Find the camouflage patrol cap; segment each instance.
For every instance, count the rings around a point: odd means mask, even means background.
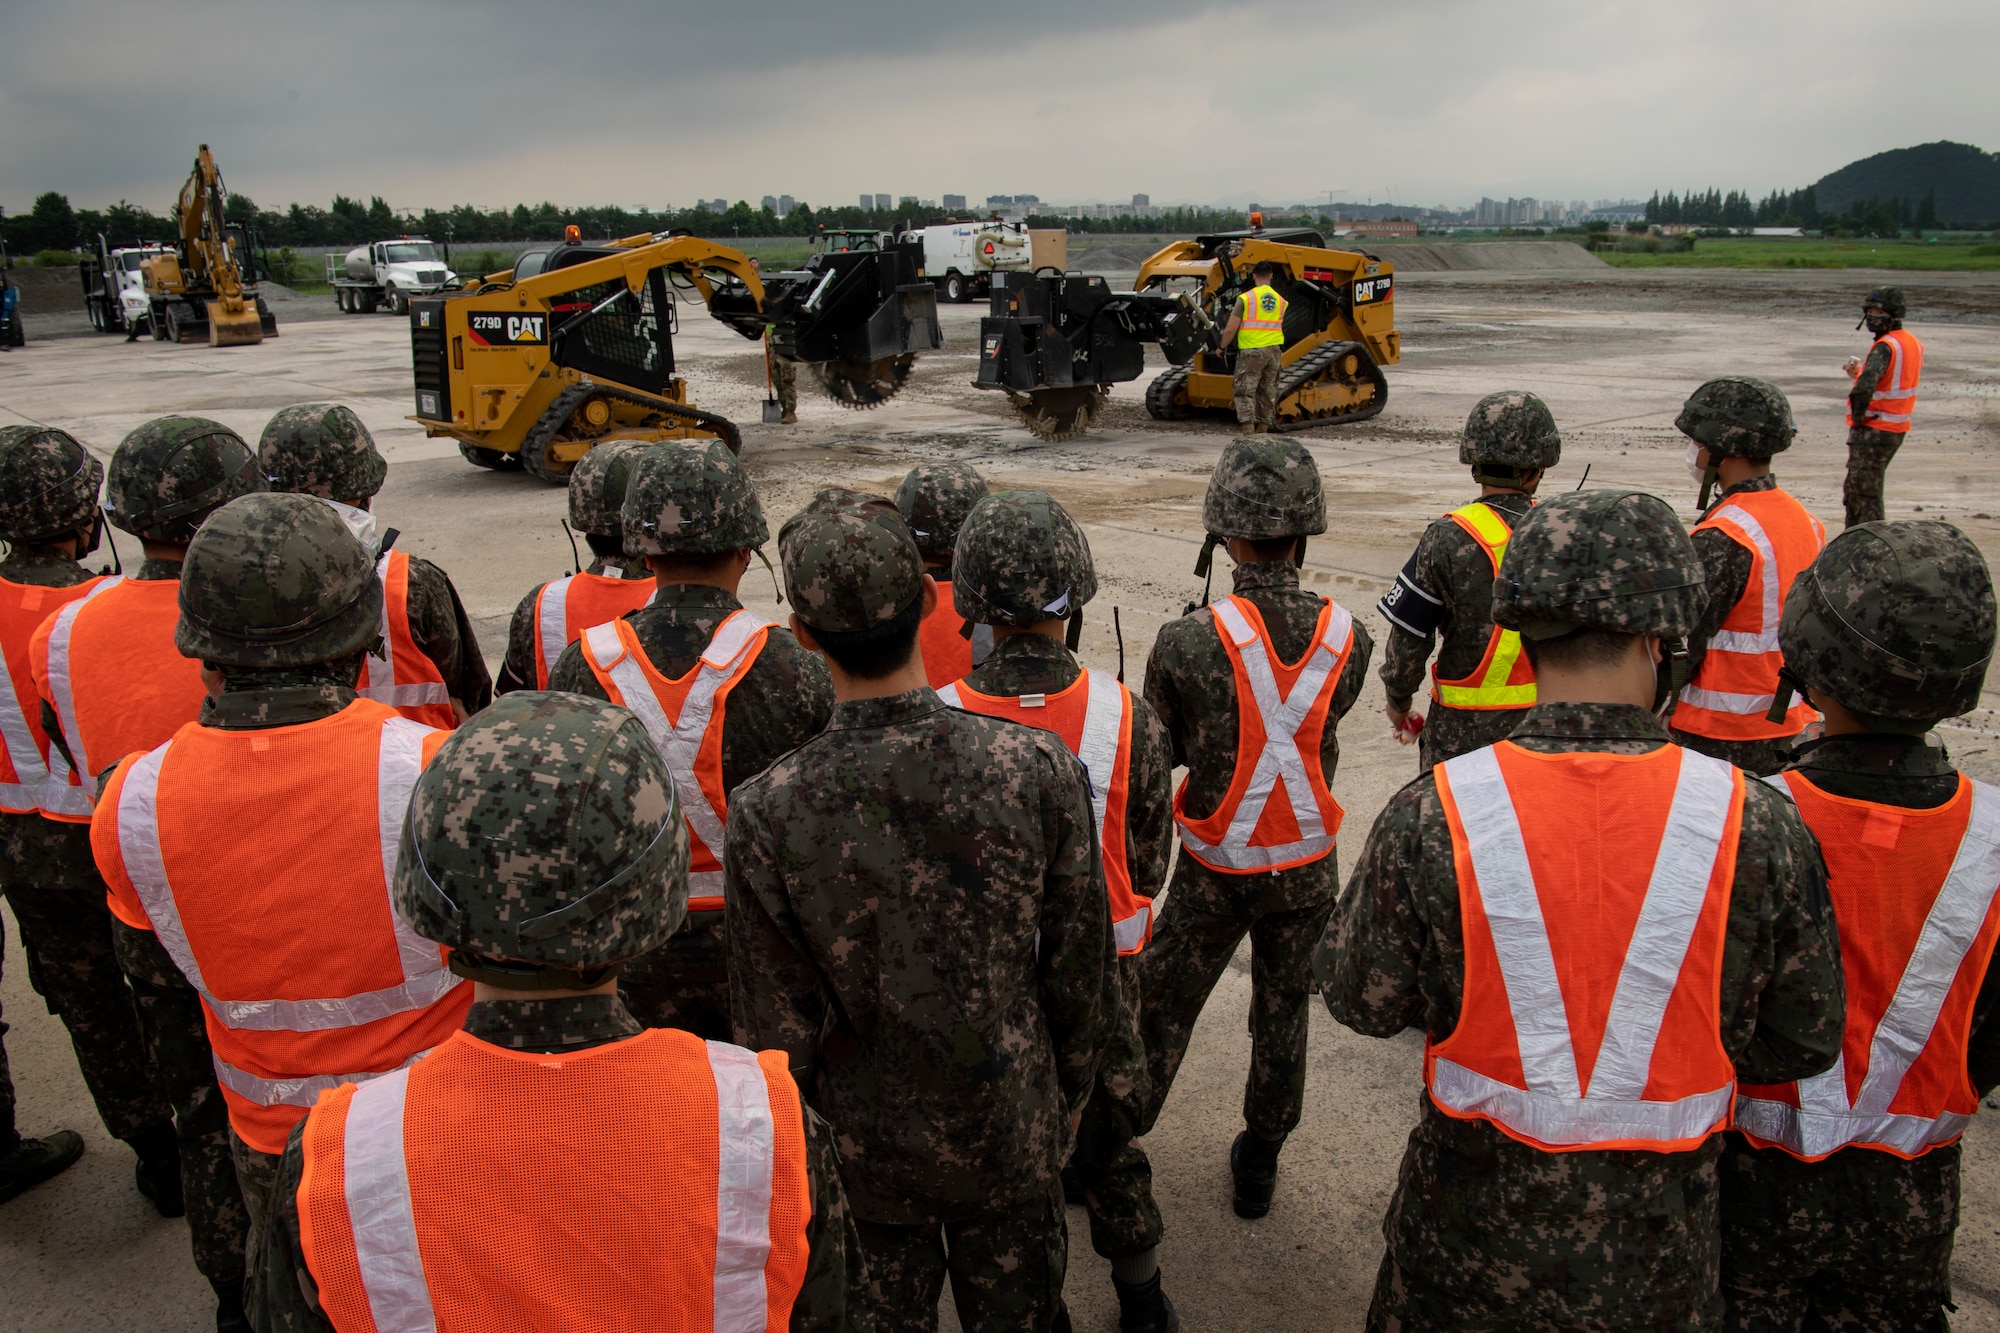
[[[169,415],[143,424],[126,436],[113,452],[107,474],[106,511],[111,524],[144,540],[186,543],[210,513],[241,495],[269,490],[256,455],[235,431],[209,419]]]
[[[625,549],[630,554],[707,554],[761,547],[770,536],[758,496],[739,459],[720,440],[655,443],[627,465],[631,471],[621,512]]]
[[[349,504],[367,500],[380,490],[388,467],[367,429],[355,413],[343,405],[316,403],[287,406],[274,415],[261,434],[258,452],[260,464],[272,490],[313,495]]]
[[[1954,525],[1940,521],[1872,522],[1847,529],[1832,539],[1795,583],[1785,602],[1779,633],[1788,678],[1825,693],[1881,730],[1920,732],[1939,721],[1976,707],[1996,640],[1996,605],[1990,572],[1977,546]]]
[[[316,497],[286,494],[254,494],[237,498],[216,511],[195,535],[187,553],[178,590],[180,616],[174,640],[183,657],[244,668],[282,668],[333,662],[358,654],[378,638],[384,596],[373,557],[333,508]]]
[[[1661,499],[1641,492],[1599,490],[1570,493],[1539,504],[1515,527],[1493,589],[1493,622],[1534,639],[1554,638],[1583,627],[1675,639],[1690,633],[1706,603],[1705,573],[1691,541],[1672,509]]]
[[[907,522],[922,554],[933,559],[951,559],[961,527],[975,506],[990,493],[987,482],[976,469],[957,461],[919,464],[904,477],[895,494],[895,505]]]
[[[649,441],[617,439],[594,446],[572,469],[568,479],[568,512],[570,525],[578,531],[601,537],[622,537],[622,508],[638,458],[650,445]]]
[[[98,493],[104,476],[104,465],[88,453],[82,444],[62,430],[37,426],[0,426],[0,539],[16,543],[38,542],[90,532],[96,527]]]
[[[779,537],[787,597],[799,618],[812,628],[839,633],[871,629],[891,621],[920,597],[925,582],[921,556],[899,513],[887,501],[809,508],[787,521]]]
[[[634,714],[606,702],[561,692],[523,691],[503,696],[453,732],[419,779],[405,816],[392,892],[394,908],[418,935],[453,948],[453,971],[517,989],[595,984],[604,978],[578,975],[648,953],[667,939],[686,915],[690,836],[659,752]]]
[[[1325,502],[1315,459],[1301,443],[1269,435],[1234,439],[1225,449],[1212,474],[1202,508],[1205,531],[1215,537],[1260,540],[1316,535],[1326,531]]]
[[[1009,490],[982,499],[967,518],[960,533],[953,564],[952,597],[959,615],[968,622],[1022,626],[1073,615],[1096,594],[1097,582],[1087,538],[1061,504],[1041,490]]]
[[[1551,411],[1537,395],[1523,391],[1502,391],[1485,396],[1474,406],[1466,421],[1459,449],[1459,461],[1463,464],[1486,464],[1528,469],[1553,467],[1561,458],[1561,437]]]
[[[1677,429],[1709,450],[1713,457],[1732,456],[1761,461],[1790,447],[1798,432],[1787,397],[1776,386],[1764,380],[1746,376],[1724,376],[1703,384],[1688,398],[1675,423]]]
[[[1877,307],[1882,309],[1892,318],[1900,320],[1907,315],[1906,297],[1900,287],[1890,286],[1872,289],[1864,299],[1863,306],[1864,313],[1868,308]]]

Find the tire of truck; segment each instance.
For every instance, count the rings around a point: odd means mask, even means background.
[[[943,288],[944,299],[949,302],[957,303],[965,301],[967,288],[965,279],[955,271],[950,271],[944,279]]]
[[[358,293],[361,304],[361,312],[365,314],[373,314],[379,309],[379,296],[374,290],[363,290]]]
[[[391,283],[385,290],[385,298],[392,313],[398,316],[407,315],[408,299]]]
[[[345,288],[336,288],[337,308],[343,313],[354,313],[349,290]]]

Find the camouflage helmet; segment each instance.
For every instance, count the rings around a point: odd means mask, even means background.
[[[1086,535],[1060,503],[1041,490],[1009,490],[980,501],[962,527],[953,566],[952,596],[959,616],[972,623],[1024,626],[1075,615],[1098,591],[1094,565]]]
[[[332,506],[313,496],[282,494],[255,494],[239,497],[215,512],[194,536],[183,566],[178,595],[180,612],[174,643],[183,656],[227,666],[260,669],[309,666],[357,656],[379,637],[384,595],[373,558]]]
[[[638,458],[649,447],[649,441],[618,439],[595,446],[572,468],[568,480],[568,515],[571,526],[578,531],[595,536],[622,538],[622,508]]]
[[[354,412],[342,405],[317,403],[282,408],[264,427],[258,448],[259,460],[271,490],[312,495],[349,504],[369,499],[381,489],[388,466],[365,426]]]
[[[1315,459],[1302,444],[1269,435],[1235,439],[1226,447],[1211,476],[1202,508],[1205,530],[1211,537],[1262,540],[1316,535],[1326,531],[1324,495]]]
[[[761,547],[770,536],[758,496],[739,459],[719,440],[657,443],[626,465],[632,470],[621,511],[625,550],[631,554],[708,554]]]
[[[1463,464],[1504,466],[1527,470],[1550,468],[1560,461],[1561,437],[1551,411],[1539,396],[1525,391],[1503,391],[1487,395],[1476,404],[1468,416],[1460,442],[1459,461]]]
[[[268,490],[257,456],[235,431],[209,419],[169,415],[143,424],[126,436],[113,452],[107,474],[106,511],[111,524],[143,540],[186,544],[209,514],[239,496]]]
[[[97,503],[105,467],[79,442],[62,430],[37,426],[0,426],[0,539],[19,544],[45,541],[94,531],[98,516]]]
[[[1674,424],[1679,431],[1709,450],[1712,457],[1732,456],[1761,461],[1790,447],[1798,432],[1787,397],[1776,386],[1764,380],[1746,376],[1724,376],[1703,384],[1689,397]]]
[[[856,633],[891,622],[921,596],[925,579],[921,556],[898,512],[887,502],[869,498],[861,504],[823,506],[817,501],[786,522],[779,539],[787,597],[799,618],[815,630]]]
[[[1900,320],[1906,317],[1907,307],[1904,291],[1899,287],[1889,286],[1872,289],[1863,300],[1864,315],[1868,308],[1875,307],[1883,309],[1891,318]]]
[[[1553,638],[1582,627],[1675,639],[1691,632],[1706,604],[1705,573],[1687,532],[1666,502],[1643,492],[1598,490],[1569,493],[1538,505],[1515,527],[1493,588],[1492,619],[1533,639]]]
[[[976,505],[990,493],[987,482],[973,467],[956,461],[919,464],[904,477],[895,494],[895,505],[907,522],[921,553],[929,559],[950,560],[963,524]]]
[[[610,974],[588,974],[654,950],[672,934],[687,912],[690,842],[671,778],[644,727],[632,713],[606,702],[561,692],[523,691],[502,696],[452,733],[418,780],[404,818],[392,892],[395,911],[418,935],[452,948],[452,970],[491,983],[522,989],[593,986]]]
[[[1914,520],[1860,524],[1836,535],[1792,586],[1780,622],[1780,641],[1787,680],[1822,691],[1881,730],[1920,732],[1937,722],[1976,707],[1996,640],[1996,606],[1990,573],[1978,547],[1959,529],[1943,521]]]

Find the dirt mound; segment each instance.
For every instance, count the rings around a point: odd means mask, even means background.
[[[1601,270],[1609,266],[1582,247],[1570,241],[1516,241],[1436,243],[1333,239],[1335,248],[1357,248],[1394,263],[1399,272]],[[1073,235],[1069,243],[1070,266],[1088,273],[1129,273],[1176,237],[1122,237],[1099,240]]]

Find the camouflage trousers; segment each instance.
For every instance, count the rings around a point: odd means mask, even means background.
[[[1140,1023],[1138,963],[1143,954],[1120,959],[1119,1012],[1106,1044],[1095,1087],[1083,1113],[1072,1161],[1084,1189],[1093,1249],[1108,1260],[1137,1255],[1158,1246],[1165,1230],[1152,1193],[1150,1160],[1134,1140],[1145,1118],[1151,1095]]]
[[[1268,427],[1276,421],[1278,396],[1277,391],[1282,362],[1282,347],[1238,349],[1233,378],[1234,407],[1239,424],[1245,427]]]
[[[1732,1133],[1721,1160],[1722,1282],[1729,1328],[1786,1333],[1803,1328],[1903,1333],[1945,1333],[1951,1292],[1949,1267],[1959,1213],[1960,1150],[1956,1143],[1908,1161],[1885,1152],[1849,1148],[1817,1163],[1804,1163],[1777,1149],[1756,1149]]]
[[[908,1226],[856,1221],[867,1277],[849,1297],[857,1326],[881,1333],[935,1333],[944,1282],[949,1278],[958,1319],[964,1333],[1042,1333],[1057,1326],[1067,1265],[1067,1230],[1060,1190],[1049,1196],[939,1224]]]
[[[232,1129],[227,1136],[248,1224],[244,1258],[244,1279],[247,1308],[258,1308],[253,1293],[260,1291],[266,1266],[267,1227],[274,1208],[273,1197],[283,1156],[264,1153],[245,1143]]]
[[[772,391],[785,415],[795,415],[797,403],[797,364],[778,355],[772,345],[768,331],[765,337],[765,349],[769,370]]]
[[[114,945],[118,962],[132,987],[157,1091],[173,1113],[181,1160],[181,1172],[195,1266],[211,1283],[241,1279],[249,1223],[232,1156],[227,1109],[217,1082],[202,1002],[150,931],[139,931],[114,920]]]
[[[734,1041],[722,911],[690,912],[679,929],[660,947],[622,965],[618,990],[628,1010],[646,1027],[683,1029],[707,1040]]]
[[[1848,438],[1848,459],[1843,491],[1846,527],[1884,519],[1886,471],[1906,435],[1902,434],[1851,427]]]
[[[1418,739],[1420,773],[1427,773],[1437,764],[1491,745],[1507,737],[1527,714],[1525,709],[1464,709],[1445,706],[1431,699],[1425,717],[1425,726]]]
[[[1791,749],[1797,739],[1796,735],[1770,739],[1731,741],[1702,736],[1673,728],[1670,734],[1674,743],[1702,754],[1725,761],[1743,770],[1747,775],[1757,778],[1766,777],[1782,771],[1791,761]]]

